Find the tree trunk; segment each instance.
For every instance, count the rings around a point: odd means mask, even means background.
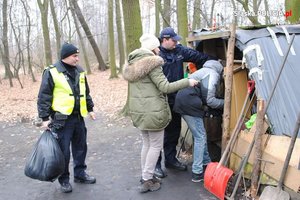
[[[46,62],[46,66],[52,64],[52,60],[51,45],[49,33],[50,33],[48,25],[48,14],[49,0],[44,0],[44,3],[41,2],[41,0],[37,0],[41,15],[42,26],[44,41],[44,47]]]
[[[240,5],[241,3],[243,7],[246,12],[250,12],[248,1],[249,0],[243,0],[245,1],[241,0],[237,0],[238,3],[239,1]],[[257,15],[253,16],[249,15],[248,18],[252,23],[254,25],[260,25],[260,23],[258,21],[258,17]],[[255,6],[254,4],[254,9],[258,10],[257,4],[257,2]]]
[[[228,43],[228,48],[226,61],[225,78],[225,88],[224,103],[223,120],[223,124],[222,147],[222,154],[225,149],[230,135],[230,125],[231,105],[232,86],[233,76],[233,71],[234,57],[235,37],[235,31],[236,29],[235,24],[231,24],[230,31],[230,37]]]
[[[141,20],[140,9],[139,0],[122,0],[124,19],[125,31],[126,45],[126,49],[128,53],[140,47],[140,44],[138,40],[139,38],[142,34],[142,25]]]
[[[19,82],[22,89],[23,89],[23,86],[20,80],[19,75],[19,71],[21,68],[22,63],[23,65],[23,70],[24,68],[24,56],[21,48],[20,41],[20,29],[18,26],[18,32],[19,32],[18,34],[15,25],[14,27],[12,16],[12,5],[10,8],[10,14],[9,14],[11,26],[13,34],[16,44],[18,50],[14,60],[15,61],[12,65],[14,69],[14,77],[16,77],[18,81]]]
[[[76,16],[74,9],[74,8],[71,4],[71,12],[74,22],[77,34],[78,34],[79,39],[81,47],[82,50],[85,63],[85,67],[87,74],[91,74],[92,73],[91,70],[87,54],[85,45],[83,39],[82,34],[81,34],[78,22]]]
[[[177,0],[177,14],[178,30],[178,34],[182,36],[181,44],[186,45],[186,39],[188,35],[188,27],[187,10],[187,0]]]
[[[117,78],[116,66],[115,57],[114,37],[114,29],[113,18],[114,20],[113,11],[114,13],[113,4],[113,0],[108,0],[108,26],[109,44],[109,53],[110,67],[111,73],[110,78]]]
[[[195,0],[194,3],[194,10],[193,17],[192,30],[200,29],[201,27],[201,16],[200,12],[201,8],[201,0]]]
[[[163,27],[166,28],[164,27],[168,27],[170,26],[171,16],[171,0],[164,0],[163,15],[162,14],[163,22]]]
[[[236,5],[235,0],[231,0],[231,1],[233,8],[234,11],[237,11],[237,9]],[[237,15],[234,15],[234,22],[236,25],[237,27],[239,23],[238,24],[238,20]]]
[[[26,15],[27,26],[26,45],[27,56],[28,68],[29,73],[31,76],[33,82],[36,82],[36,79],[33,72],[31,60],[30,47],[30,42],[31,26],[31,19],[28,10],[28,6],[27,1],[23,0],[21,0],[21,2],[24,8]]]
[[[142,27],[140,11],[139,0],[122,0],[123,12],[125,29],[126,45],[126,51],[129,53],[136,49],[140,47],[140,45],[138,41],[138,39],[142,34]],[[121,112],[121,114],[125,115],[125,117],[128,113],[128,101],[130,88],[128,83],[128,89],[127,100],[125,105]]]
[[[269,8],[268,1],[266,0],[264,0],[265,10],[268,14],[269,11]],[[270,16],[266,14],[265,17],[265,24],[270,24],[271,23],[270,18]]]
[[[121,13],[120,0],[117,0],[115,1],[116,5],[116,21],[118,37],[118,41],[119,57],[119,72],[122,72],[123,66],[125,63],[125,51],[123,39],[123,35],[122,20]]]
[[[8,31],[7,14],[7,10],[8,6],[7,4],[7,0],[3,0],[2,14],[3,24],[3,34],[2,41],[3,45],[2,60],[5,67],[5,77],[8,78],[9,78],[10,87],[13,87],[13,84],[12,79],[13,75],[10,68],[10,59],[8,43]]]
[[[155,0],[155,35],[158,36],[159,36],[160,30],[160,23],[159,16],[161,5],[161,0]]]
[[[212,27],[213,30],[217,29],[216,28],[216,18],[214,16],[214,10],[215,4],[215,0],[213,0],[212,3],[210,16],[210,20]]]
[[[50,5],[53,21],[55,31],[56,41],[57,59],[60,59],[60,55],[61,43],[61,35],[59,25],[57,18],[56,11],[55,13],[55,8],[53,0],[50,0]]]
[[[104,62],[99,49],[95,40],[83,15],[80,8],[77,3],[77,0],[70,0],[70,4],[72,4],[74,8],[76,15],[81,24],[82,28],[83,28],[88,39],[93,49],[99,65],[98,64],[98,69],[102,71],[105,71],[107,67]]]

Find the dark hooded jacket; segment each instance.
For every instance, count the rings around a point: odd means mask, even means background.
[[[204,65],[202,69],[198,70],[189,77],[201,82],[193,88],[186,88],[179,91],[176,96],[175,103],[173,110],[178,113],[182,115],[188,115],[196,117],[203,117],[204,115],[203,105],[207,105],[209,108],[216,109],[222,109],[224,105],[224,100],[216,97],[216,89],[219,83],[223,69],[223,67],[218,61],[212,60],[208,60]]]

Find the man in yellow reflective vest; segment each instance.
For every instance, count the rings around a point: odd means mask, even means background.
[[[79,49],[70,43],[64,43],[61,49],[61,59],[56,63],[48,67],[44,70],[37,103],[39,117],[43,119],[43,127],[49,127],[53,132],[57,134],[58,142],[65,157],[65,172],[57,179],[61,185],[61,191],[65,193],[72,192],[72,187],[69,181],[69,176],[70,146],[71,144],[72,149],[74,172],[74,182],[89,184],[92,184],[96,182],[96,178],[88,175],[85,171],[87,167],[85,163],[85,160],[87,152],[87,132],[84,120],[84,117],[88,115],[95,121],[95,114],[93,110],[94,105],[91,97],[89,94],[89,89],[86,77],[83,69],[77,65],[79,61]]]

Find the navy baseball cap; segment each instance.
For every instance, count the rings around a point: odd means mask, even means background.
[[[180,41],[182,38],[181,36],[176,34],[173,28],[169,27],[164,28],[161,32],[160,35],[160,37],[161,39],[166,38],[171,38],[176,41]]]

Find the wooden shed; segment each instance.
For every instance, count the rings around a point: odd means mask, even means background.
[[[235,26],[230,30],[218,30],[214,31],[196,30],[186,39],[190,47],[195,49],[217,57],[222,60],[224,67],[224,75],[225,85],[224,89],[225,97],[225,103],[223,116],[222,120],[214,123],[206,123],[206,127],[209,141],[214,143],[224,150],[229,138],[236,127],[246,99],[249,106],[244,115],[243,124],[250,119],[251,115],[257,112],[257,100],[262,101],[269,104],[263,121],[262,130],[264,134],[260,138],[260,142],[255,141],[255,145],[253,149],[245,169],[245,177],[251,178],[253,171],[253,165],[256,161],[260,163],[260,172],[264,170],[264,175],[256,174],[263,184],[276,184],[280,176],[290,143],[293,130],[295,126],[297,116],[300,112],[300,90],[298,86],[298,80],[300,76],[299,59],[300,53],[300,25],[291,25],[289,26],[277,26],[271,27],[239,29],[235,30]],[[284,185],[295,197],[300,199],[300,133],[298,130],[296,141],[288,168],[286,176],[284,180]],[[247,129],[243,126],[238,129],[238,137],[232,150],[229,167],[235,171],[238,167],[243,156],[244,156],[257,130],[256,125],[257,119],[253,126]],[[272,101],[268,102],[271,90],[288,49],[292,34],[295,34],[295,38],[287,57],[286,61],[273,96]],[[247,84],[249,80],[255,81],[255,92],[248,95],[249,84]],[[211,127],[215,127],[213,133]],[[257,151],[262,151],[258,155]],[[258,144],[261,149],[257,148]]]

